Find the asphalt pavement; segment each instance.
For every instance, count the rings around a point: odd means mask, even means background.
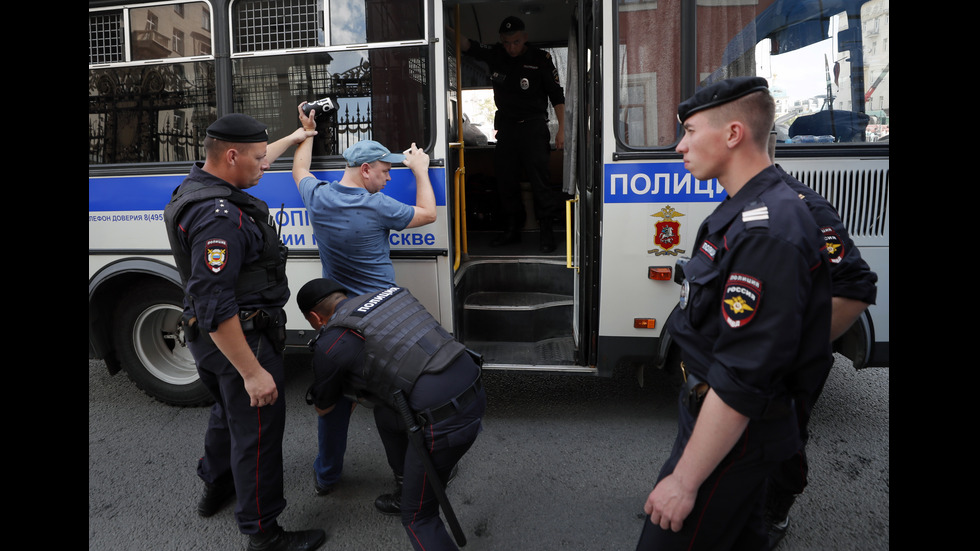
[[[616,551],[634,549],[643,522],[642,505],[671,446],[676,429],[676,378],[655,372],[641,389],[631,376],[608,379],[582,375],[521,373],[485,371],[488,405],[483,432],[463,461],[448,494],[468,540],[465,550]],[[247,539],[236,530],[232,504],[207,520],[194,512],[202,486],[195,472],[208,415],[208,408],[175,408],[144,395],[123,374],[109,376],[102,361],[89,361],[89,550],[217,551],[245,549]],[[793,508],[791,527],[779,550],[887,550],[889,546],[889,371],[880,367],[855,371],[847,360],[839,358],[812,418],[810,486]],[[411,550],[398,518],[381,515],[372,507],[375,496],[390,491],[393,483],[370,411],[360,406],[353,414],[344,476],[334,494],[318,498],[312,491],[312,462],[316,452],[315,412],[303,400],[310,378],[307,355],[288,354],[287,429],[284,439],[286,509],[279,521],[287,529],[323,528],[328,538],[322,550]]]

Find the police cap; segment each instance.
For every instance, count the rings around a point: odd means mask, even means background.
[[[502,21],[499,30],[499,34],[507,34],[524,30],[525,26],[522,20],[514,16],[509,16]]]
[[[207,136],[220,140],[239,143],[255,143],[268,141],[267,126],[248,115],[237,113],[232,113],[223,116],[218,119],[207,128]]]
[[[697,112],[724,104],[756,91],[768,91],[768,84],[765,78],[752,76],[748,77],[735,77],[718,82],[701,89],[692,96],[679,104],[677,114],[678,121],[682,123],[689,117]]]
[[[304,315],[311,311],[316,304],[334,292],[338,292],[348,293],[347,289],[340,284],[330,279],[324,278],[319,278],[310,281],[303,285],[297,294],[297,304],[300,310]]]

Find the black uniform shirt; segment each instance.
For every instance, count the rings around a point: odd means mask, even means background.
[[[855,245],[835,208],[827,199],[786,172],[779,165],[775,165],[788,185],[804,200],[825,238],[830,265],[833,296],[857,300],[869,304],[874,304],[876,299],[876,290],[877,274],[871,270]]]
[[[196,316],[203,331],[215,331],[220,323],[237,314],[240,309],[251,309],[267,307],[282,307],[288,299],[288,290],[285,297],[273,304],[264,303],[256,293],[236,298],[236,284],[242,267],[256,261],[260,256],[264,242],[261,230],[256,222],[224,197],[204,200],[188,205],[178,222],[178,238],[181,246],[190,251],[191,273],[185,287],[185,310],[187,317]],[[192,168],[186,181],[194,180],[210,185],[235,187],[227,182],[203,170],[199,161]]]
[[[510,56],[501,44],[486,45],[470,40],[470,47],[466,53],[488,64],[494,92],[494,99],[498,111],[495,121],[495,129],[508,122],[547,118],[547,103],[549,98],[553,106],[564,104],[565,100],[558,73],[548,52],[529,45],[524,53],[515,57]]]
[[[752,419],[763,419],[788,412],[789,399],[801,391],[797,386],[817,385],[832,364],[829,337],[831,311],[829,269],[822,236],[806,207],[772,165],[751,179],[735,196],[724,200],[699,228],[694,256],[685,267],[687,294],[668,321],[667,328],[680,347],[687,368],[709,384],[727,405]]]

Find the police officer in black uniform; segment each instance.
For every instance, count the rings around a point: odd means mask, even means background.
[[[463,37],[460,41],[460,50],[488,64],[497,110],[495,117],[496,141],[494,159],[498,192],[507,226],[504,232],[490,244],[497,246],[520,241],[520,232],[526,217],[520,189],[521,173],[525,173],[531,185],[535,214],[540,227],[540,251],[549,253],[556,248],[552,225],[560,218],[563,198],[561,184],[552,183],[549,176],[550,136],[547,124],[547,103],[551,100],[558,122],[556,149],[564,149],[564,94],[557,71],[548,52],[528,45],[524,23],[516,17],[506,17],[499,26],[500,42],[493,45],[484,45]]]
[[[808,208],[826,241],[832,284],[832,316],[830,336],[831,341],[836,341],[876,299],[876,289],[877,275],[862,257],[833,205],[824,197],[775,164],[782,177]],[[789,509],[807,485],[808,463],[805,445],[809,435],[807,425],[814,405],[824,385],[821,381],[816,395],[795,397],[803,445],[799,452],[782,463],[771,475],[767,486],[765,517],[769,527],[769,549],[774,549],[784,536],[789,524]],[[769,157],[775,163],[776,137],[774,128],[769,139]]]
[[[801,440],[793,397],[815,392],[832,364],[829,333],[831,312],[829,264],[822,235],[805,205],[787,185],[768,157],[767,142],[774,118],[774,103],[765,78],[738,77],[710,85],[679,105],[678,116],[686,133],[676,148],[693,177],[703,180],[716,178],[729,195],[699,227],[692,259],[686,264],[680,302],[668,320],[667,329],[680,347],[685,378],[679,401],[678,433],[672,452],[643,508],[651,520],[645,523],[636,549],[765,549],[769,543],[761,509],[767,477],[776,465],[800,449]]]
[[[312,342],[314,380],[306,399],[323,416],[345,395],[373,406],[374,416],[390,466],[400,480],[400,513],[402,522],[415,551],[456,550],[457,546],[449,536],[439,514],[439,505],[418,450],[410,448],[405,424],[393,394],[401,392],[421,426],[425,444],[440,482],[444,485],[459,460],[471,446],[482,429],[482,417],[486,408],[486,397],[480,377],[480,367],[472,355],[445,330],[405,288],[397,287],[349,298],[345,289],[333,280],[322,278],[307,282],[297,294],[297,304],[317,333]]]
[[[197,508],[201,517],[216,513],[233,496],[237,497],[235,516],[241,532],[249,536],[248,550],[299,551],[317,549],[326,538],[323,530],[285,532],[276,520],[284,509],[282,441],[285,419],[283,348],[285,340],[285,304],[290,295],[285,274],[286,250],[272,224],[267,204],[243,191],[257,184],[269,164],[290,146],[303,142],[310,133],[301,129],[270,145],[265,125],[242,113],[222,116],[207,129],[206,160],[195,164],[164,210],[169,240],[185,288],[183,331],[202,380],[215,399],[205,438],[205,452],[198,464],[198,474],[206,486]]]

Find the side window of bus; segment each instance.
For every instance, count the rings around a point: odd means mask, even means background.
[[[424,9],[421,1],[390,0],[374,4],[366,11],[362,0],[329,1],[329,16],[324,16],[322,0],[237,0],[232,7],[232,86],[235,111],[248,113],[269,126],[270,136],[283,136],[298,126],[296,106],[301,102],[330,97],[338,107],[336,111],[317,117],[318,135],[314,142],[314,155],[338,155],[351,144],[362,139],[372,139],[406,149],[413,141],[421,148],[430,141],[429,53],[424,38]]]
[[[204,157],[200,145],[206,128],[216,117],[214,62],[210,57],[212,53],[211,10],[206,2],[177,2],[140,7],[91,10],[89,14],[90,164],[105,164],[184,161]]]
[[[766,77],[776,101],[776,130],[779,143],[856,143],[888,140],[889,130],[889,0],[837,0],[825,2],[798,0],[698,0],[696,10],[696,52],[681,52],[681,8],[661,2],[618,0],[618,73],[619,87],[617,133],[620,142],[630,147],[668,147],[679,139],[679,128],[674,117],[680,98],[681,59],[696,59],[697,87],[735,76],[756,75]]]

